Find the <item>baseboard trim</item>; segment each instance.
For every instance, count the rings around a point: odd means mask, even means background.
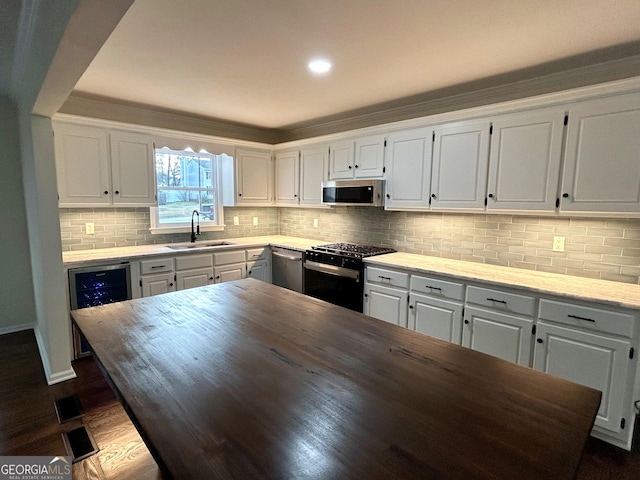
[[[52,385],[64,381],[76,378],[76,374],[73,368],[58,372],[52,372],[47,353],[46,343],[44,342],[38,329],[33,327],[44,370],[46,380],[48,385]]]
[[[34,325],[31,323],[27,324],[22,324],[6,327],[0,328],[0,335],[2,335],[14,333],[27,330],[34,329]]]

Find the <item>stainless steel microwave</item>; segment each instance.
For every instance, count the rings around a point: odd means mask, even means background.
[[[332,206],[384,206],[384,180],[342,180],[340,181],[334,181],[322,182],[322,204]]]

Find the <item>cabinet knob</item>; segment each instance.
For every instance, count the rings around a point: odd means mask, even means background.
[[[210,281],[214,280],[214,277],[210,277],[209,279]]]
[[[298,195],[296,194],[294,194],[294,198],[297,198]]]
[[[465,324],[469,324],[469,320],[465,319],[464,322]]]
[[[243,195],[240,193],[238,193],[238,196],[240,197]]]
[[[106,195],[109,193],[106,189],[104,192],[105,196]]]
[[[356,169],[360,167],[356,164],[355,167]]]
[[[413,309],[414,308],[413,305],[409,305],[409,309]]]
[[[248,273],[250,276],[252,273],[252,272],[250,269]]]
[[[365,292],[364,297],[367,298],[368,296],[367,292],[366,294]]]
[[[494,195],[491,193],[489,193],[488,196],[489,198],[493,198]]]
[[[352,166],[350,165],[349,164],[348,169],[352,169]]]
[[[569,194],[567,193],[563,193],[562,196],[564,198],[568,198],[569,196]]]
[[[121,193],[117,190],[113,193],[117,194]]]
[[[386,196],[387,199],[390,199],[390,194],[387,193]]]
[[[536,341],[538,342],[536,343],[542,344],[543,342],[544,341],[540,338],[539,337]]]
[[[220,279],[220,275],[219,275],[215,277],[217,278],[215,279]]]
[[[172,283],[170,283],[169,286],[171,287],[175,284]]]
[[[436,198],[437,198],[436,194],[431,194],[431,197],[435,199]]]

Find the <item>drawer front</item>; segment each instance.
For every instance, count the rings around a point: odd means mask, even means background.
[[[439,297],[459,300],[463,300],[464,296],[464,286],[461,284],[414,275],[412,275],[410,282],[411,290],[417,292],[423,293]]]
[[[545,299],[540,300],[540,307],[539,318],[541,319],[598,331],[620,335],[627,337],[633,337],[634,319],[633,315],[605,310],[597,308],[561,302]]]
[[[211,254],[206,254],[204,255],[196,255],[180,256],[175,258],[175,267],[177,271],[192,269],[196,268],[213,267],[213,258]]]
[[[535,312],[536,300],[534,297],[504,292],[503,291],[473,286],[467,286],[467,303],[471,303],[484,306],[494,310],[506,312],[516,313],[529,316],[533,316]]]
[[[229,251],[225,252],[213,253],[214,265],[224,265],[228,264],[245,262],[245,250],[240,250],[238,251]]]
[[[366,278],[367,282],[379,283],[384,285],[402,288],[409,288],[409,275],[406,273],[374,267],[366,267]]]
[[[162,272],[173,271],[173,258],[163,258],[161,259],[144,260],[140,262],[141,268],[141,274],[148,274]]]
[[[268,249],[266,248],[258,248],[256,249],[250,249],[246,250],[246,261],[254,261],[263,260],[267,258]]]

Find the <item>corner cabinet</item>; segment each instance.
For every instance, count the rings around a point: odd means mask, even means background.
[[[150,136],[142,134],[117,131],[68,123],[54,122],[54,136],[59,202],[59,207],[152,206],[156,204],[155,183],[155,175],[153,165],[153,142]]]
[[[238,206],[246,205],[251,206],[268,205],[273,203],[273,172],[271,154],[269,151],[242,149],[236,149],[235,166],[235,183],[236,187],[234,204]]]
[[[387,137],[387,163],[385,175],[386,182],[385,191],[385,209],[406,209],[425,210],[429,208],[432,157],[432,138],[433,132],[429,127],[392,133]]]
[[[564,171],[562,181],[562,194],[560,200],[560,213],[583,212],[627,212],[640,213],[640,93],[615,96],[577,103],[570,106]]]

